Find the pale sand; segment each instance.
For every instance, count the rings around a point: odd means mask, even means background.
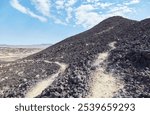
[[[55,79],[56,79],[59,74],[63,74],[66,69],[68,66],[66,64],[57,62],[52,62],[55,63],[60,66],[60,68],[58,72],[50,76],[48,76],[50,77],[39,82],[28,91],[25,97],[28,98],[33,98],[41,94],[44,89],[45,89],[52,84]],[[53,63],[51,62],[46,60],[43,62],[48,63]]]
[[[18,53],[13,52],[15,53],[11,52],[13,53],[7,53],[7,51],[4,53],[0,53],[0,61],[9,62],[14,61],[19,59],[24,58],[28,56],[36,53],[42,50],[43,49],[38,49],[40,50],[33,50],[27,53],[17,52]]]
[[[123,88],[123,82],[120,81],[122,80],[117,79],[118,77],[113,76],[113,73],[109,73],[105,72],[106,64],[105,60],[106,61],[109,55],[109,52],[103,52],[105,53],[100,53],[95,61],[94,60],[93,66],[96,67],[96,70],[91,73],[91,77],[93,78],[92,81],[91,85],[91,89],[90,94],[86,97],[93,98],[110,98],[114,96],[114,92],[115,94],[118,90]],[[115,43],[117,42],[113,42],[108,45],[111,47],[111,51],[113,49],[115,49]]]

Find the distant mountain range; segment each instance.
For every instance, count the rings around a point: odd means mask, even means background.
[[[52,98],[86,98],[84,97],[93,98],[114,98],[118,97],[125,98],[145,98],[150,97],[150,19],[146,19],[141,21],[136,21],[127,19],[119,16],[114,16],[116,17],[111,17],[101,22],[97,25],[89,30],[74,36],[70,37],[39,52],[22,59],[16,61],[3,64],[0,64],[0,97],[5,98],[19,97],[20,98],[29,97]]]
[[[12,45],[0,44],[0,47],[4,47],[15,48],[46,48],[52,45],[53,44],[41,44],[27,45]]]

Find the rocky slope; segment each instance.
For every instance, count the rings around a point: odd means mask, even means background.
[[[56,44],[51,46],[44,50],[36,54],[30,56],[26,58],[19,60],[10,63],[0,64],[0,97],[43,97],[54,98],[58,97],[61,98],[63,97],[68,98],[73,97],[77,98],[82,97],[137,97],[150,97],[150,18],[139,22],[123,18],[123,17],[116,16],[107,19],[103,21],[91,29],[75,36],[66,39]],[[37,90],[37,93],[32,93]],[[42,83],[47,85],[41,85]]]

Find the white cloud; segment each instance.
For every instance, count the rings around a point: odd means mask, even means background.
[[[133,12],[132,8],[130,8],[127,6],[116,6],[118,7],[114,7],[109,10],[109,13],[111,13],[115,15],[122,15],[126,13],[130,13]]]
[[[76,9],[75,17],[76,19],[76,23],[77,25],[81,25],[85,28],[89,28],[92,27],[97,24],[101,21],[109,17],[114,16],[124,16],[125,18],[126,14],[131,13],[135,12],[134,11],[133,9],[128,6],[122,5],[124,4],[120,5],[118,5],[120,4],[116,5],[109,7],[105,13],[103,12],[98,12],[95,10],[99,10],[99,6],[97,6],[90,4],[86,4],[88,5],[82,5]],[[111,5],[113,4],[110,4],[107,6]]]
[[[56,0],[52,2],[52,0],[28,0],[34,5],[35,11],[36,13],[35,13],[28,8],[20,4],[19,0],[11,0],[11,5],[16,9],[23,13],[40,20],[44,22],[50,19],[55,23],[60,24],[66,25],[67,24],[73,24],[80,25],[87,29],[95,25],[101,21],[111,16],[119,15],[120,16],[126,16],[131,13],[134,14],[135,12],[134,6],[133,8],[132,5],[133,3],[134,5],[140,3],[141,0],[127,0],[117,3],[116,1],[112,2],[103,2],[103,0],[60,0]],[[37,13],[39,14],[37,16],[36,12]]]
[[[74,5],[77,1],[78,0],[67,0],[67,3],[65,5],[66,7],[70,7]]]
[[[103,9],[107,8],[113,5],[113,3],[104,3],[100,2],[95,4]]]
[[[87,3],[95,3],[101,1],[99,0],[86,0]]]
[[[73,10],[74,9],[70,7],[66,9],[67,15],[66,22],[70,22],[69,21],[73,16],[72,17]]]
[[[21,5],[18,0],[11,0],[10,2],[12,7],[23,13],[28,15],[34,18],[38,19],[43,22],[46,22],[48,20],[46,18],[41,16],[37,15],[31,11],[27,8]]]
[[[58,0],[54,3],[56,3],[56,8],[59,9],[64,9],[64,7],[65,1],[63,0]]]
[[[31,1],[35,6],[37,10],[38,11],[44,15],[45,16],[49,17],[50,15],[50,6],[51,8],[50,0],[31,0]]]
[[[131,3],[134,4],[140,3],[140,0],[131,0]]]
[[[51,16],[51,19],[55,22],[53,23],[64,25],[65,25],[67,24],[55,16]]]
[[[95,6],[96,7],[98,7],[104,9],[109,7],[113,5],[113,3],[109,2],[103,2],[100,0],[86,0],[85,4],[86,3],[87,4],[91,4]]]
[[[101,17],[98,13],[94,12],[94,8],[95,9],[92,5],[81,5],[80,7],[76,9],[76,20],[77,20],[76,24],[81,25],[83,25],[83,27],[88,28],[89,28],[98,23],[99,23],[99,22],[101,18]]]
[[[65,9],[67,14],[66,21],[68,24],[69,22],[73,16],[73,10],[72,6],[74,6],[74,4],[78,1],[76,0],[68,0],[65,5]]]
[[[28,13],[31,17],[36,18],[43,22],[47,22],[48,20],[44,17],[37,15],[30,11],[28,11]]]
[[[20,4],[18,0],[13,0],[10,2],[12,6],[13,7],[21,12],[25,14],[27,14],[27,9],[23,6]]]
[[[94,5],[88,4],[86,5],[81,5],[81,6],[77,8],[77,11],[81,12],[82,11],[91,11],[95,9],[93,6]]]
[[[118,6],[112,7],[110,9],[107,13],[103,14],[101,14],[101,20],[103,20],[109,17],[116,16],[121,16],[126,17],[126,14],[132,13],[135,11],[133,9],[127,6],[119,5]]]
[[[136,4],[140,3],[141,0],[130,0],[130,1],[125,3],[125,5],[129,5]]]

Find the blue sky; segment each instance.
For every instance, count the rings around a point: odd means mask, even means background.
[[[140,20],[147,18],[150,18],[150,1],[148,0],[1,0],[0,5],[0,44],[14,44],[18,45],[37,44],[51,43],[53,44],[58,42],[68,37],[84,31],[92,27],[97,24],[101,21],[109,17],[117,15],[123,16],[131,19]]]

